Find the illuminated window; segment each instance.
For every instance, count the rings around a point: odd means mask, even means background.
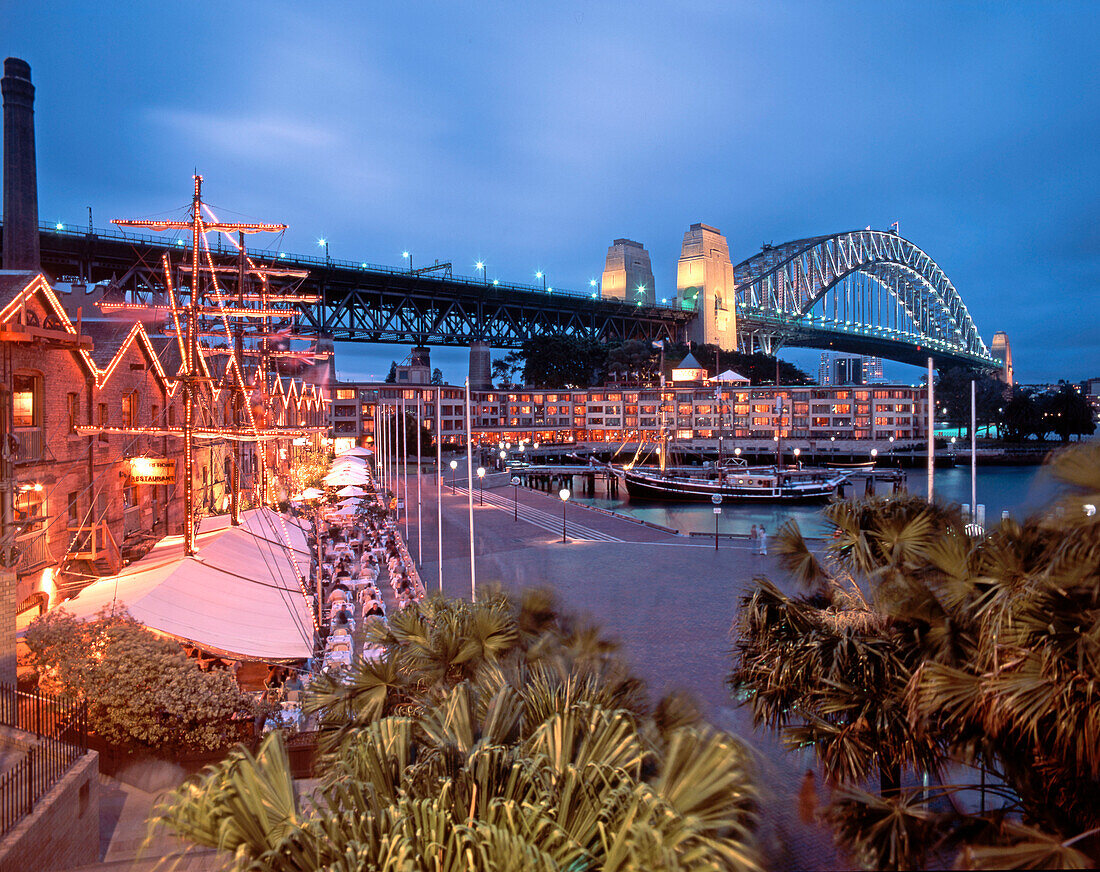
[[[13,378],[13,423],[15,427],[31,428],[41,426],[40,398],[41,388],[41,377],[35,375],[15,374]]]
[[[355,395],[356,393],[354,389],[337,389],[336,394],[336,399],[341,400],[350,400],[355,399]]]

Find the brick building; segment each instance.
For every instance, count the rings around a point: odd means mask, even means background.
[[[116,572],[127,557],[136,556],[161,537],[183,529],[183,439],[169,433],[183,421],[182,357],[179,338],[153,334],[139,317],[70,319],[57,293],[40,274],[0,272],[0,421],[4,438],[4,480],[11,482],[10,517],[3,519],[9,571],[0,575],[0,595],[28,620],[49,602],[72,594],[92,578]],[[210,431],[253,414],[261,426],[325,428],[330,415],[324,389],[289,377],[277,378],[270,399],[255,398],[252,410],[243,409],[238,392],[226,386],[218,367],[225,367],[225,355],[200,356],[204,376],[196,405],[196,425],[209,431],[196,440],[193,487],[202,514],[222,513],[228,507],[232,462],[240,463],[242,497],[246,504],[258,504],[259,458],[254,442],[233,442]],[[285,440],[264,447],[275,482],[291,468],[300,452],[319,445],[323,436],[318,431],[312,439]],[[144,484],[135,472],[147,458],[164,458],[178,470],[173,484]]]

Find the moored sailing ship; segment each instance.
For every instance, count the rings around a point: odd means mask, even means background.
[[[633,498],[669,501],[710,502],[716,494],[725,502],[821,502],[832,498],[848,475],[838,470],[782,468],[774,466],[749,466],[743,462],[733,461],[709,467],[638,468],[623,468],[614,470],[623,480],[628,493]]]

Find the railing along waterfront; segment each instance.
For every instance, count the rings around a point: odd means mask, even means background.
[[[88,723],[86,702],[65,699],[38,692],[22,692],[8,685],[0,685],[0,725],[33,734],[35,738],[25,757],[0,777],[0,836],[7,833],[33,810],[38,801],[88,749]]]

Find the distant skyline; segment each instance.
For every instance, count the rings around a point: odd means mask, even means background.
[[[168,6],[0,0],[0,51],[30,62],[36,95],[40,219],[84,225],[91,205],[95,222],[186,210],[193,169],[205,175],[208,199],[220,213],[288,223],[283,250],[317,253],[323,237],[333,257],[401,265],[407,249],[418,266],[440,259],[466,275],[484,260],[489,278],[532,283],[540,269],[554,286],[582,289],[601,274],[606,249],[616,237],[639,240],[651,253],[658,297],[673,297],[680,241],[691,223],[702,221],[723,231],[736,263],[769,242],[892,223],[936,260],[959,290],[988,345],[997,329],[1009,332],[1018,379],[1026,383],[1100,376],[1100,233],[1095,222],[1100,185],[1096,147],[1100,132],[1100,4],[715,2],[607,4],[420,3],[375,5],[268,3]],[[380,377],[408,348],[342,346],[336,362],[342,377]],[[453,382],[464,374],[465,351],[434,347],[433,360]],[[818,351],[783,354],[814,374]],[[887,376],[915,382],[917,369],[887,363]]]

